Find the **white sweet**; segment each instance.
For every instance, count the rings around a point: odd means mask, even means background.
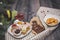
[[[15,19],[14,24],[18,24],[16,23],[19,22],[19,20],[16,20]]]

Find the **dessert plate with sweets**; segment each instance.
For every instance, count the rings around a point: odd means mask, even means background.
[[[48,26],[52,27],[53,25],[53,27],[59,24],[60,21],[59,16],[58,16],[51,14],[47,14],[44,19],[44,21]]]
[[[19,21],[20,20],[15,20],[13,24],[10,25],[8,29],[8,33],[12,35],[13,37],[18,38],[22,38],[29,34],[32,30],[32,26],[27,22]]]

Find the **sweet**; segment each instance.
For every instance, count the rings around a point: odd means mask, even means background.
[[[20,29],[16,29],[15,33],[17,34],[20,33]]]
[[[25,24],[26,25],[23,25],[22,29],[22,33],[23,35],[27,33],[30,29],[30,27],[29,26]]]
[[[28,27],[27,26],[26,31],[30,30],[30,27]]]
[[[18,28],[19,27],[15,24],[12,24],[11,27],[11,32],[13,32],[13,30]]]
[[[38,17],[33,17],[30,22],[31,26],[32,24],[32,29],[34,32],[34,34],[37,34],[43,31],[44,29],[45,31],[45,29],[42,24]]]
[[[23,13],[18,13],[15,17],[15,19],[21,20],[20,21],[24,19],[24,14]]]
[[[43,31],[44,29],[44,27],[43,27],[39,25],[38,25],[36,21],[31,22],[33,23],[32,26],[33,26],[32,29],[37,33],[39,33]]]
[[[16,23],[18,24],[22,24],[22,22],[20,21],[18,22]]]
[[[26,27],[22,27],[22,34],[26,34]]]
[[[46,24],[50,26],[54,26],[58,24],[58,20],[54,18],[49,18],[46,20]]]
[[[13,35],[17,36],[21,35],[21,29],[14,29],[12,33],[13,33]]]
[[[12,28],[15,29],[19,27],[15,24],[12,24]]]

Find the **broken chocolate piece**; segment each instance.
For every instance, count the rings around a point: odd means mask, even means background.
[[[38,17],[33,17],[30,22],[30,23],[32,26],[32,30],[36,32],[37,34],[45,30],[45,29]]]

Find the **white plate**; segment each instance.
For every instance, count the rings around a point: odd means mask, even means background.
[[[11,31],[11,28],[13,27],[10,26],[7,31],[9,31],[7,32],[13,36],[13,37],[18,38],[22,38],[28,35],[32,30],[32,26],[30,24],[30,29],[25,35],[21,34],[19,36],[15,36]]]
[[[55,25],[58,25],[60,21],[59,18],[59,16],[51,14],[46,14],[45,18],[44,19],[45,24],[47,22],[45,21],[49,18],[54,18],[58,20],[58,23]],[[53,26],[52,24],[51,26]]]

